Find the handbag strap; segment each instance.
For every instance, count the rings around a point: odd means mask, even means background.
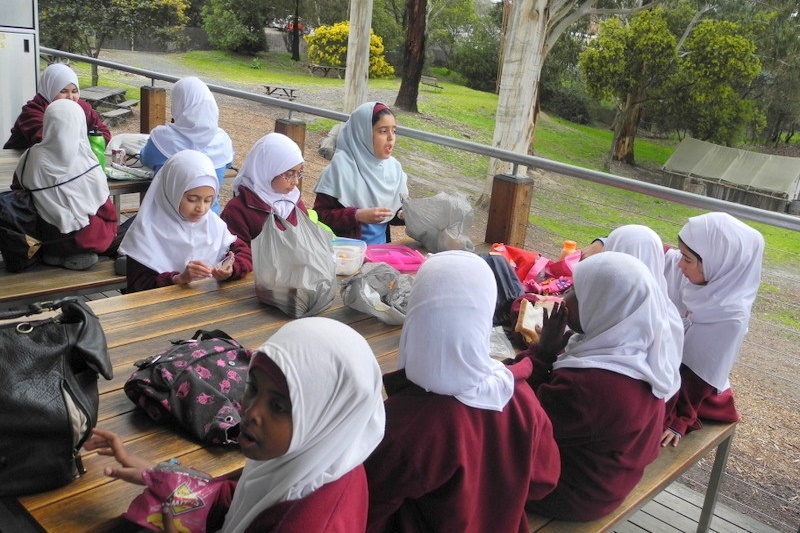
[[[65,181],[44,187],[30,189],[25,187],[22,181],[27,163],[28,155],[27,151],[24,155],[23,167],[21,173],[17,176],[19,185],[23,190],[31,193],[50,189],[62,186],[67,184],[87,174],[94,169],[100,166],[99,163],[92,166],[84,172]]]
[[[78,298],[74,296],[69,296],[57,300],[40,302],[30,304],[27,309],[19,310],[16,309],[7,311],[0,312],[0,320],[14,319],[26,316],[29,316],[60,309],[63,305],[69,302],[77,302]]]

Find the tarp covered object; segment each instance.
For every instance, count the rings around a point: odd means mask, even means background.
[[[662,168],[666,172],[716,181],[723,181],[748,190],[754,189],[795,200],[800,196],[800,158],[757,153],[723,146],[687,137],[682,141]]]

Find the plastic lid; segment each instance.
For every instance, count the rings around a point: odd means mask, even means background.
[[[572,240],[565,240],[564,243],[564,248],[571,249],[576,249],[577,247],[577,242]]]

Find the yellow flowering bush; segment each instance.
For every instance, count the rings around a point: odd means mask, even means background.
[[[349,33],[349,21],[344,21],[328,26],[320,26],[315,29],[313,34],[304,36],[308,46],[308,58],[311,63],[316,64],[334,66],[346,66],[347,48]],[[369,74],[370,78],[390,77],[394,75],[394,69],[386,60],[384,56],[384,47],[382,39],[371,30],[370,35],[370,47]]]

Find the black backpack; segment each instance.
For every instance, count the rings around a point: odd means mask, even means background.
[[[494,275],[497,285],[497,300],[494,314],[493,323],[495,326],[499,325],[507,327],[511,327],[511,306],[515,299],[524,294],[524,289],[522,284],[513,269],[505,258],[499,255],[487,254],[479,254],[489,265]]]

